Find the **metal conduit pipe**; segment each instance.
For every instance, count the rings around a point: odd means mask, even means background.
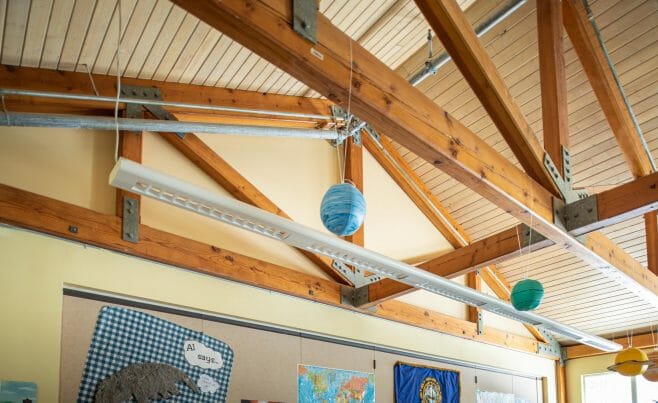
[[[8,112],[10,113],[0,113],[0,126],[43,127],[73,128],[107,130],[115,130],[118,123],[118,129],[126,131],[146,131],[159,132],[219,134],[249,136],[267,136],[335,140],[339,139],[339,134],[334,130],[329,130],[294,128],[255,126],[237,125],[197,122],[172,121],[147,119],[119,118],[116,122],[113,117],[86,116],[74,115]]]
[[[528,0],[514,0],[509,2],[502,8],[477,27],[475,31],[478,38],[484,35],[526,3]],[[408,81],[414,86],[419,84],[430,76],[435,75],[441,67],[448,63],[451,59],[450,55],[446,53],[442,53],[442,54],[428,62],[424,68],[412,76]]]
[[[218,106],[214,105],[194,104],[145,99],[120,97],[118,103],[149,105],[167,107],[173,107],[189,109],[218,111],[240,113],[245,113],[259,115],[275,116],[321,120],[333,120],[332,116],[326,115],[276,111],[234,107]],[[118,101],[116,97],[64,93],[56,92],[24,90],[8,89],[0,89],[0,96],[24,96],[42,98],[102,102],[115,104]]]
[[[506,5],[477,27],[475,31],[478,37],[482,36],[513,13],[527,2],[527,0],[513,0]],[[411,77],[408,81],[412,86],[416,86],[429,77],[436,74],[441,67],[448,63],[451,59],[450,54],[443,53],[436,58],[426,63],[426,66]],[[360,132],[368,124],[363,121],[349,131],[349,135],[352,136]]]
[[[595,33],[600,46],[620,92],[626,107],[640,139],[645,152],[647,154],[651,167],[654,172],[658,171],[656,165],[641,128],[633,111],[631,105],[626,96],[616,70],[604,42],[597,24],[596,24],[593,13],[587,0],[583,0],[583,5],[587,13],[591,25]]]

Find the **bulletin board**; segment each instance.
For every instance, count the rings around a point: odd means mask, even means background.
[[[461,393],[461,403],[476,403],[476,389],[512,394],[531,403],[543,402],[542,380],[531,377],[474,368],[468,365],[456,365],[440,362],[433,358],[394,352],[383,348],[361,345],[280,329],[220,318],[209,317],[175,308],[151,305],[102,296],[66,290],[63,301],[60,389],[60,402],[76,401],[85,363],[99,313],[103,307],[112,306],[123,307],[142,312],[204,334],[228,344],[234,352],[232,372],[230,379],[227,402],[240,402],[244,400],[260,400],[278,402],[297,402],[297,365],[302,364],[331,368],[337,368],[374,374],[376,389],[376,402],[394,402],[393,366],[399,361],[460,371]]]

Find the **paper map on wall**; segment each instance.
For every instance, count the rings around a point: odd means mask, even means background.
[[[375,389],[374,374],[345,370],[327,368],[298,364],[298,399],[299,403],[333,402],[343,402],[356,403],[358,402],[375,403]]]
[[[101,309],[88,353],[78,394],[78,402],[93,402],[97,387],[102,380],[133,364],[157,363],[169,365],[181,371],[198,386],[198,393],[180,380],[176,385],[179,392],[166,401],[175,402],[225,402],[233,361],[233,351],[227,344],[197,331],[185,328],[168,321],[140,312],[124,308],[106,306]]]

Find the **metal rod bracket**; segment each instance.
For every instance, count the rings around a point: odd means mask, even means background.
[[[126,98],[150,100],[162,100],[160,90],[156,87],[148,87],[124,85],[121,89],[121,95]],[[166,110],[162,106],[147,104],[128,104],[131,106],[143,107],[160,120],[177,120],[175,116]],[[175,134],[181,138],[184,138],[186,133],[178,132]]]
[[[353,270],[342,262],[334,260],[332,263],[332,267],[337,270],[344,275],[347,279],[351,281],[354,286],[358,288],[382,280],[382,276],[373,274],[366,276],[360,268],[356,267]]]

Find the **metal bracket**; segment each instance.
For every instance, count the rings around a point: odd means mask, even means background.
[[[544,153],[544,165],[549,172],[553,181],[558,188],[565,201],[569,203],[576,201],[584,197],[582,191],[575,191],[572,186],[571,165],[571,160],[569,151],[564,147],[562,148],[563,160],[563,171],[565,175],[564,179],[555,165],[548,153]]]
[[[556,225],[561,229],[566,231],[565,210],[566,205],[564,201],[554,196],[553,195],[552,199],[554,223]]]
[[[367,286],[360,287],[356,288],[349,286],[341,285],[341,304],[359,308],[369,302],[368,297],[369,295]],[[371,307],[365,309],[373,312],[376,311],[376,306]]]
[[[368,134],[370,136],[378,142],[380,141],[380,134],[374,128],[369,125],[365,125],[364,129]]]
[[[562,151],[564,181],[567,187],[573,192],[571,165],[571,159],[569,150],[563,146],[561,147]]]
[[[293,0],[293,30],[312,43],[317,43],[317,25],[318,3],[316,0]]]
[[[151,100],[162,100],[161,94],[159,89],[155,87],[146,87],[125,85],[121,87],[121,95],[125,98]],[[127,111],[129,107],[143,107],[160,120],[177,120],[174,115],[167,111],[162,107],[157,105],[127,104]],[[176,133],[180,138],[184,138],[186,133]]]
[[[361,130],[367,127],[367,123],[352,115],[348,115],[344,109],[336,105],[331,106],[332,115],[335,121],[341,120],[347,123],[339,129],[339,138],[335,140],[329,140],[332,146],[336,147],[342,144],[348,137],[352,137],[354,144],[361,146],[362,145]]]
[[[477,334],[479,335],[483,335],[484,333],[483,313],[479,310],[478,309],[477,318],[477,323],[476,321],[477,329]]]
[[[592,224],[598,222],[597,198],[596,194],[582,199],[565,205],[564,212],[564,218],[566,225],[566,230],[569,232],[580,229],[581,231],[576,231],[575,235],[580,235],[585,232],[589,232],[592,228],[587,228]]]
[[[332,267],[337,270],[341,273],[349,280],[354,284],[354,287],[359,288],[363,286],[368,285],[381,280],[382,276],[373,274],[365,277],[363,270],[357,267],[353,270],[342,262],[334,260],[332,263]]]
[[[139,235],[138,231],[139,225],[139,212],[140,208],[139,199],[126,196],[123,199],[122,231],[122,239],[127,242],[136,243],[139,241]]]
[[[561,347],[557,340],[548,332],[542,328],[538,328],[538,330],[542,335],[549,343],[538,343],[538,353],[544,355],[555,357],[559,358],[561,363],[563,359],[563,352]]]
[[[540,233],[535,230],[531,230],[529,226],[525,224],[522,224],[521,234],[519,234],[521,239],[520,238],[522,248],[525,248],[537,243],[545,241],[547,238]]]

